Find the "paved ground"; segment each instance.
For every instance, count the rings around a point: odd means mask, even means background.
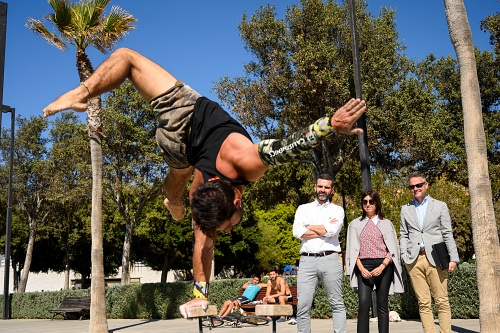
[[[199,332],[198,321],[181,319],[167,320],[111,319],[108,319],[108,333],[140,333],[153,332],[180,333]],[[0,333],[87,333],[89,326],[89,320],[50,320],[30,319],[23,320],[12,319],[0,321]],[[211,330],[204,328],[202,332],[223,333],[264,333],[268,332],[272,333],[272,323],[267,325],[258,327],[246,325],[236,328],[225,326],[218,327]],[[416,320],[414,321],[407,321],[390,323],[390,333],[422,333],[421,322]],[[479,320],[472,320],[454,319],[452,322],[452,332],[461,333],[474,333],[479,332]],[[316,333],[333,332],[332,324],[331,320],[317,320],[312,320],[312,331]],[[296,325],[290,325],[286,323],[277,323],[276,329],[276,333],[296,333]],[[348,320],[347,327],[347,332],[356,332],[356,320]],[[378,332],[376,323],[370,323],[370,332]]]

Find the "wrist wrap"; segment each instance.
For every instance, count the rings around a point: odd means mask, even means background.
[[[314,123],[294,133],[287,138],[279,140],[271,139],[261,141],[258,145],[258,151],[263,163],[270,167],[281,165],[292,160],[296,156],[306,152],[318,145],[321,140],[334,132],[334,131],[330,124],[330,117],[324,117],[319,119]]]
[[[208,298],[208,294],[209,284],[208,282],[201,282],[195,281],[193,287],[193,294],[195,298]]]

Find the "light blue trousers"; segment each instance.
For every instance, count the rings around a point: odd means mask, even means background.
[[[297,281],[297,296],[298,300],[297,311],[297,333],[311,333],[311,327],[310,312],[316,288],[320,279],[332,309],[333,328],[335,333],[346,333],[346,313],[342,293],[342,285],[343,269],[339,254],[335,253],[330,255],[322,257],[315,257],[301,256]]]

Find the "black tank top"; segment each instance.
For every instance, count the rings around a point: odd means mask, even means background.
[[[238,133],[243,135],[252,141],[246,130],[234,119],[217,103],[212,101],[205,97],[199,97],[194,107],[191,128],[190,138],[187,149],[187,156],[189,163],[199,170],[202,174],[205,182],[217,176],[221,179],[229,181],[233,185],[247,185],[249,182],[243,178],[233,179],[228,178],[220,173],[216,168],[216,160],[221,146],[225,139],[232,133]]]

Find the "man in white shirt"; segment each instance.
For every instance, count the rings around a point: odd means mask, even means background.
[[[300,272],[297,276],[297,296],[298,300],[297,311],[297,325],[298,333],[311,333],[310,322],[310,312],[317,283],[321,280],[331,306],[334,331],[336,333],[346,333],[346,315],[342,292],[343,267],[339,255],[341,251],[340,243],[338,238],[344,217],[344,212],[343,208],[330,202],[330,197],[334,191],[332,177],[326,174],[321,174],[315,183],[316,200],[310,203],[299,206],[296,212],[293,228],[293,235],[302,241],[301,249]]]

